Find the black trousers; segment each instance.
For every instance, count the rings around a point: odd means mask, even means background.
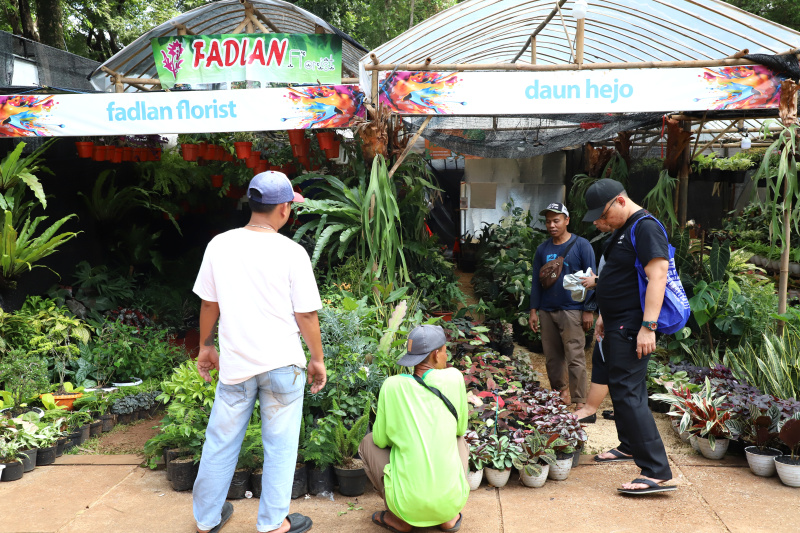
[[[632,455],[636,464],[642,471],[642,476],[669,481],[672,477],[664,446],[649,408],[646,380],[649,355],[638,358],[636,352],[638,330],[617,327],[606,326],[602,346],[608,372],[608,384],[614,410],[614,415],[620,443],[619,451],[625,454]]]

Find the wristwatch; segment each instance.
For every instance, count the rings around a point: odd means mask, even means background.
[[[656,331],[658,327],[658,325],[657,321],[643,321],[642,323],[642,327],[644,327],[650,330],[651,331]]]

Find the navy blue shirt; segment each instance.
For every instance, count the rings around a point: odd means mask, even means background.
[[[530,308],[546,311],[565,310],[589,310],[594,306],[588,302],[593,291],[587,291],[583,302],[577,302],[571,299],[571,293],[563,288],[563,279],[565,275],[573,273],[590,268],[595,269],[595,257],[593,248],[586,239],[573,234],[567,242],[556,246],[550,238],[540,245],[535,252],[533,264],[533,275],[530,302]],[[561,273],[557,281],[548,289],[544,290],[539,281],[539,271],[544,264],[560,256],[573,241],[576,241],[565,258]]]

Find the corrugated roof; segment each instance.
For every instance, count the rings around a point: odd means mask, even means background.
[[[746,48],[752,53],[779,53],[800,46],[800,33],[749,13],[718,0],[693,1],[689,0],[589,0],[585,29],[584,63],[721,59]],[[551,12],[556,4],[555,0],[467,0],[422,22],[406,32],[373,50],[382,64],[423,63],[429,56],[434,64],[475,63],[511,63],[533,31]],[[560,64],[570,62],[570,41],[574,42],[576,22],[571,9],[574,2],[570,0],[562,8],[563,22],[557,14],[537,37],[537,64]],[[518,61],[531,63],[529,49]],[[369,56],[365,55],[360,62],[370,62]]]
[[[157,74],[150,41],[151,38],[174,35],[178,35],[177,26],[182,24],[194,34],[212,34],[231,33],[242,21],[245,15],[244,6],[239,0],[221,0],[191,10],[160,25],[144,34],[111,58],[101,65],[130,78],[157,78]],[[252,0],[250,3],[273,23],[281,33],[314,33],[317,25],[321,27],[328,33],[333,33],[342,37],[342,50],[343,72],[347,75],[354,76],[358,70],[358,58],[368,50],[351,37],[315,15],[292,4],[281,0]],[[101,91],[108,85],[108,75],[98,68],[88,77],[93,85]]]

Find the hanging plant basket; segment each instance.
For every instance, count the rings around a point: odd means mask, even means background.
[[[327,159],[335,159],[339,157],[340,151],[339,141],[336,141],[333,147],[324,149],[325,154]]]
[[[296,168],[294,164],[292,163],[284,163],[280,168],[281,172],[282,172],[288,176],[296,173]]]
[[[96,161],[104,161],[106,158],[106,154],[107,146],[94,145],[92,159]]]
[[[123,147],[122,150],[122,161],[124,162],[128,162],[133,160],[133,148],[131,147]]]
[[[112,150],[111,162],[114,163],[122,163],[123,151],[121,147],[113,147]]]
[[[223,183],[223,175],[219,174],[214,174],[216,175],[211,175],[211,181],[212,187],[218,188],[222,187]]]
[[[323,150],[327,150],[333,148],[336,141],[336,137],[335,132],[330,130],[320,131],[316,132],[317,139],[320,147]]]
[[[255,166],[254,169],[254,175],[257,174],[264,172],[269,169],[269,162],[265,160],[259,160]]]
[[[234,146],[237,158],[242,159],[246,159],[250,155],[252,148],[252,142],[246,141],[248,142],[234,142]]]
[[[298,144],[292,144],[292,151],[294,156],[299,158],[304,157],[308,157],[310,144],[306,142]]]
[[[187,161],[196,161],[199,155],[199,147],[195,144],[185,143],[181,145],[181,150],[183,158]]]
[[[86,142],[75,142],[76,147],[79,158],[92,158],[94,149],[94,143],[90,141]]]

